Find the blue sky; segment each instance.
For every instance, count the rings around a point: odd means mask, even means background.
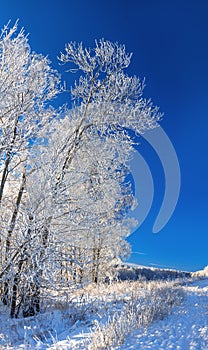
[[[132,262],[152,266],[168,267],[189,270],[201,269],[208,264],[208,231],[207,227],[208,205],[208,168],[207,155],[208,103],[208,2],[204,0],[193,1],[177,0],[118,0],[92,1],[78,0],[74,1],[66,0],[8,0],[0,2],[0,23],[1,29],[11,18],[12,24],[19,17],[20,26],[24,26],[33,50],[49,56],[54,67],[60,69],[56,58],[66,43],[72,40],[82,41],[89,46],[93,45],[94,39],[104,38],[125,44],[128,51],[133,52],[132,63],[129,70],[129,74],[135,74],[146,78],[145,96],[151,97],[154,103],[159,106],[164,115],[161,125],[173,144],[179,159],[182,180],[180,197],[174,214],[164,229],[157,234],[152,233],[153,224],[161,205],[164,191],[164,180],[163,171],[158,157],[145,140],[141,139],[139,151],[148,164],[153,176],[155,191],[153,204],[148,216],[142,226],[129,238],[133,247]],[[70,75],[63,75],[70,85]]]

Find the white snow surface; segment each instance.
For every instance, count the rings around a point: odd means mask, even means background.
[[[173,313],[162,320],[156,320],[147,329],[139,329],[127,336],[125,342],[119,347],[110,349],[129,350],[166,350],[170,349],[177,350],[208,350],[208,279],[205,279],[183,286],[186,296],[181,305],[174,308]],[[63,315],[57,310],[47,319],[36,318],[37,329],[39,326],[43,335],[50,323],[51,334],[51,338],[48,336],[44,339],[37,338],[34,342],[34,337],[30,336],[31,329],[35,328],[33,322],[28,323],[28,327],[24,327],[24,341],[19,341],[22,336],[20,333],[20,324],[17,328],[16,322],[22,323],[24,320],[9,320],[4,316],[0,314],[0,349],[37,349],[46,350],[44,349],[76,350],[81,349],[88,350],[88,348],[83,348],[82,341],[89,336],[93,325],[93,317],[82,321],[78,321],[72,325],[63,320]],[[2,340],[6,332],[7,329],[7,341],[4,346]],[[53,330],[55,330],[55,337]]]
[[[130,350],[145,350],[149,349],[154,350],[164,350],[168,349],[179,350],[208,350],[208,279],[199,281],[185,287],[187,297],[185,299],[182,305],[176,308],[173,314],[160,321],[155,321],[147,330],[138,330],[132,335],[127,337],[126,342],[118,349],[123,350],[129,349]]]
[[[156,321],[149,327],[146,329],[140,329],[128,336],[124,344],[116,349],[123,350],[166,350],[170,349],[177,350],[208,350],[208,279],[198,281],[184,287],[186,294],[184,301],[180,307],[175,308],[174,312],[166,318],[162,320]],[[83,326],[82,331],[84,333],[77,333],[78,329],[72,334],[68,338],[67,342],[63,341],[56,343],[62,349],[69,349],[78,348],[79,339],[84,337],[87,335]]]

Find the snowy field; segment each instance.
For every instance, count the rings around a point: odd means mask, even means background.
[[[155,322],[147,329],[145,331],[141,330],[136,331],[134,334],[128,337],[125,342],[120,348],[120,350],[130,349],[135,350],[140,349],[144,350],[148,349],[155,350],[163,349],[186,350],[208,350],[208,279],[183,287],[186,293],[186,297],[182,305],[174,310],[174,313],[163,320]]]
[[[45,312],[37,316],[24,319],[8,319],[3,306],[1,305],[0,328],[0,349],[77,349],[86,349],[92,350],[99,349],[144,350],[148,349],[155,350],[163,349],[186,350],[208,350],[208,278],[191,283],[184,283],[184,281],[166,282],[153,281],[149,282],[140,281],[115,283],[109,286],[89,286],[84,289],[71,293],[65,290],[50,298],[45,299]]]

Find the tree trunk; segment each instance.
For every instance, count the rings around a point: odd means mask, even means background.
[[[23,255],[20,261],[19,260],[18,269],[17,273],[16,273],[13,281],[12,292],[11,302],[10,313],[10,317],[12,318],[17,317],[16,311],[17,295],[18,291],[18,287],[20,276],[20,272],[21,274],[22,267],[24,260]]]
[[[22,175],[22,181],[17,198],[14,211],[12,216],[7,234],[6,241],[5,260],[5,264],[9,259],[9,254],[11,243],[12,234],[15,227],[16,221],[18,214],[21,201],[25,186],[26,180],[26,166]],[[8,305],[8,301],[9,283],[7,278],[4,284],[2,301],[4,305]],[[7,273],[8,275],[8,270]]]
[[[35,282],[29,284],[27,287],[26,292],[23,303],[23,316],[26,317],[34,316],[36,314],[40,312],[40,291],[41,287],[40,282],[40,278],[42,277],[43,271],[42,269],[37,270],[37,266],[36,262],[33,266],[31,262],[31,273],[34,272],[34,276],[33,281]],[[45,254],[45,251],[48,245],[48,239],[49,231],[47,227],[45,226],[41,235],[41,241],[42,245],[40,255],[40,261],[44,258]]]
[[[4,188],[7,178],[9,172],[8,168],[11,161],[12,155],[12,153],[14,145],[17,135],[17,128],[19,120],[19,116],[17,117],[16,118],[13,133],[12,139],[8,148],[6,155],[6,159],[4,165],[4,169],[3,169],[1,181],[0,186],[0,205],[1,205],[3,194]]]

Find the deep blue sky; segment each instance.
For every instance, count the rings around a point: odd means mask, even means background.
[[[69,40],[82,41],[87,45],[93,45],[94,39],[103,37],[107,39],[125,44],[128,51],[133,52],[132,63],[128,73],[146,77],[146,84],[145,95],[152,98],[153,102],[159,106],[164,115],[161,125],[171,140],[177,153],[181,169],[182,181],[180,198],[173,216],[164,229],[158,234],[152,234],[152,227],[161,204],[163,192],[163,175],[160,163],[154,152],[146,143],[141,140],[140,151],[151,169],[155,184],[155,196],[152,208],[147,219],[135,234],[131,236],[130,240],[133,246],[133,253],[131,261],[142,264],[191,270],[201,269],[208,264],[208,231],[207,227],[208,213],[208,174],[207,149],[208,139],[207,135],[208,121],[208,2],[204,0],[134,0],[107,0],[103,1],[81,0],[72,1],[68,0],[9,0],[0,2],[0,28],[11,19],[13,24],[16,19],[20,18],[20,27],[24,26],[26,31],[29,35],[30,45],[34,51],[48,55],[54,67],[58,67],[56,58]],[[71,77],[65,76],[70,81]]]

